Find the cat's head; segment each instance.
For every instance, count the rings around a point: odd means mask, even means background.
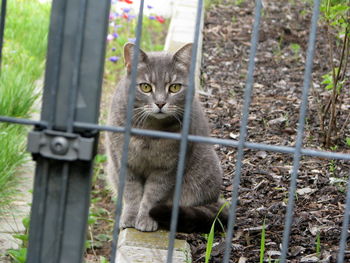
[[[170,117],[181,119],[183,114],[185,102],[185,97],[188,86],[189,71],[191,62],[192,44],[187,44],[173,54],[165,52],[145,52],[140,50],[139,61],[137,69],[136,89],[136,93],[134,111],[134,120],[141,122],[149,117],[158,119],[162,119]],[[135,46],[129,43],[124,46],[124,52],[125,64],[127,71],[127,77],[130,81],[131,75],[133,54]]]

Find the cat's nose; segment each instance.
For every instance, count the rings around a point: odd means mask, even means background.
[[[164,108],[162,107],[167,103],[163,102],[159,102],[161,103],[155,103],[158,107],[160,109]]]

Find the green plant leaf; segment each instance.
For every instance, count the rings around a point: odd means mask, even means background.
[[[108,261],[105,257],[101,256],[100,257],[100,263],[108,263]]]
[[[105,242],[110,240],[112,239],[111,235],[103,234],[98,234],[95,238],[100,241],[101,241]]]
[[[219,220],[218,217],[222,211],[229,203],[227,202],[225,202],[220,208],[213,222],[209,233],[207,239],[207,243],[205,257],[205,263],[208,263],[210,259],[211,255],[212,247],[213,246],[214,234],[216,221]]]
[[[28,231],[30,224],[30,219],[28,215],[26,218],[25,216],[22,220],[22,223],[26,230],[27,229]]]
[[[27,250],[26,248],[23,248],[19,249],[13,249],[7,250],[8,255],[10,256],[12,260],[14,260],[15,263],[24,263],[26,262]]]
[[[214,222],[211,227],[211,229],[208,236],[206,249],[205,258],[205,263],[208,263],[211,256],[212,247],[213,245],[214,235],[215,223],[215,219]]]
[[[95,217],[91,215],[89,215],[88,220],[88,225],[92,225],[96,223],[97,220],[96,217]]]
[[[15,234],[11,236],[13,236],[13,237],[22,241],[28,241],[28,235],[26,234]]]
[[[346,140],[346,145],[350,147],[350,137],[347,137]]]
[[[293,44],[290,44],[290,48],[293,52],[294,54],[298,54],[299,53],[301,48],[299,44],[295,43],[291,43]]]
[[[99,164],[103,163],[107,161],[107,157],[106,155],[98,154],[95,156],[95,164]]]

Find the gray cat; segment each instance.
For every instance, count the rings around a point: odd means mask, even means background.
[[[120,227],[122,228],[133,227],[142,231],[154,231],[161,227],[169,228],[170,222],[173,196],[177,169],[179,147],[180,141],[140,136],[132,136],[129,146],[129,150],[126,181]],[[132,123],[132,127],[154,130],[180,133],[182,126],[186,92],[188,88],[192,44],[186,44],[174,54],[163,52],[153,52],[145,53],[141,49],[137,71],[137,82],[135,102]],[[178,230],[182,232],[199,232],[208,231],[222,203],[219,199],[220,188],[222,181],[222,171],[218,157],[211,145],[189,142],[180,204]],[[108,124],[116,126],[124,126],[126,117],[127,100],[131,81],[131,63],[134,45],[129,43],[124,46],[124,57],[127,74],[119,83],[114,94],[109,113]],[[123,134],[117,133],[108,133],[106,139],[106,145],[108,157],[107,171],[109,180],[116,189],[118,184],[118,174],[123,144]],[[198,98],[195,97],[193,101],[190,131],[191,135],[209,136],[209,127]],[[226,212],[220,216],[222,221],[226,221]]]

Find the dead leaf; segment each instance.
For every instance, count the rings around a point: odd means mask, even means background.
[[[248,259],[244,257],[240,257],[238,263],[246,263]]]
[[[296,191],[298,195],[301,195],[310,194],[316,191],[315,189],[311,189],[310,187],[304,187],[306,188],[297,189]]]

